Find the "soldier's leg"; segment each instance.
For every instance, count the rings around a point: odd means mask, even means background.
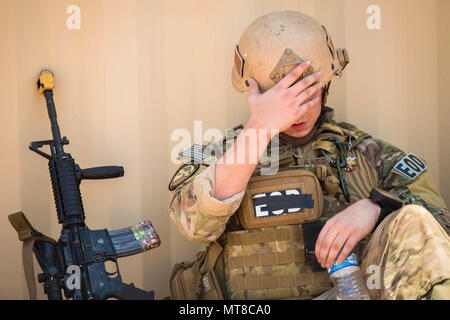
[[[431,294],[431,299],[434,300],[450,300],[450,280],[447,280],[442,283],[434,286],[432,291]]]
[[[388,216],[376,229],[366,246],[362,249],[360,256],[362,260],[361,267],[365,280],[368,285],[370,294],[373,299],[414,299],[429,298],[450,299],[450,238],[434,218],[424,207],[416,205],[408,205]]]

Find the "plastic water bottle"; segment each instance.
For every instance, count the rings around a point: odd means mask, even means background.
[[[328,270],[332,282],[336,289],[338,300],[370,300],[370,296],[364,283],[359,265],[357,261],[355,252],[351,252],[342,264],[335,262],[332,268]]]

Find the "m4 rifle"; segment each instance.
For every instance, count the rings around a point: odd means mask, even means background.
[[[146,251],[160,245],[160,238],[149,220],[132,226],[112,231],[106,229],[90,230],[85,223],[85,215],[79,186],[83,179],[106,179],[124,176],[124,167],[109,166],[81,169],[75,162],[71,155],[64,151],[64,146],[69,144],[68,138],[61,137],[53,98],[54,82],[54,74],[49,70],[43,69],[40,74],[37,84],[39,93],[45,96],[48,114],[50,119],[53,140],[31,142],[29,149],[48,159],[49,168],[58,221],[62,226],[61,235],[57,241],[35,230],[22,211],[7,216],[10,222],[19,234],[19,238],[23,243],[23,261],[25,274],[31,299],[36,299],[36,287],[34,276],[32,252],[33,251],[42,270],[38,275],[38,282],[43,283],[44,291],[50,301],[63,299],[62,290],[66,299],[82,300],[87,299],[101,299],[114,298],[121,299],[154,300],[154,292],[140,289],[131,284],[123,284],[118,265],[118,258],[129,256]],[[109,262],[117,269],[111,272],[104,265]],[[40,149],[44,146],[50,146],[50,155]]]

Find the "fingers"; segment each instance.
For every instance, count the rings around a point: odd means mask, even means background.
[[[349,236],[349,234],[345,233],[340,233],[334,240],[332,244],[325,263],[326,267],[329,269],[332,267],[336,260],[336,258],[339,253],[346,242]]]
[[[338,231],[334,228],[330,228],[323,237],[324,238],[320,239],[320,234],[317,241],[316,246],[318,246],[318,251],[316,251],[316,256],[320,264],[324,267],[326,264],[327,258],[332,245],[335,239],[338,235]]]
[[[357,238],[353,233],[351,229],[345,228],[329,220],[325,225],[320,233],[316,243],[315,251],[318,262],[324,267],[330,269],[336,261],[339,264],[343,262],[354,248],[358,242]]]
[[[320,92],[321,92],[322,87],[322,83],[320,82],[318,82],[318,83],[310,87],[299,94],[298,95],[296,98],[296,102],[299,106],[306,102],[312,97]],[[317,97],[315,98],[319,98],[321,97]]]
[[[249,93],[247,97],[248,103],[250,105],[251,105],[257,100],[260,95],[260,91],[258,82],[254,79],[252,78],[250,78],[245,81],[248,83],[249,89]]]
[[[320,261],[319,254],[321,249],[323,240],[326,236],[330,228],[330,224],[326,223],[320,232],[317,240],[316,241],[315,251],[316,257],[320,263]]]
[[[310,67],[311,63],[312,62],[308,60],[303,62],[286,75],[277,85],[278,86],[285,89],[290,87],[296,81],[297,81],[300,76]]]
[[[290,88],[288,89],[296,96],[303,92],[304,90],[312,85],[317,81],[319,80],[322,75],[322,73],[321,72],[317,72],[310,75],[309,75],[298,82]]]
[[[321,98],[318,96],[302,104],[298,107],[297,108],[295,112],[295,118],[297,119],[301,119],[306,112],[315,105],[319,103]]]
[[[259,85],[257,81],[255,79],[251,78],[250,77],[247,81],[249,85],[249,91],[250,95],[259,95],[260,93]]]
[[[350,237],[345,244],[344,248],[342,250],[337,259],[337,263],[339,263],[339,264],[343,262],[351,252],[356,245],[357,243],[353,237]]]

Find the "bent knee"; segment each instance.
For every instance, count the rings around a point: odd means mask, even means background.
[[[396,216],[397,219],[430,219],[435,220],[433,216],[428,209],[420,205],[415,204],[411,204],[403,207],[397,211]]]
[[[405,231],[408,230],[414,230],[414,232],[429,230],[436,230],[442,228],[439,223],[431,213],[428,209],[420,205],[415,204],[411,204],[403,207],[393,214],[392,220],[388,223],[391,228],[395,228],[397,230],[401,229]]]

